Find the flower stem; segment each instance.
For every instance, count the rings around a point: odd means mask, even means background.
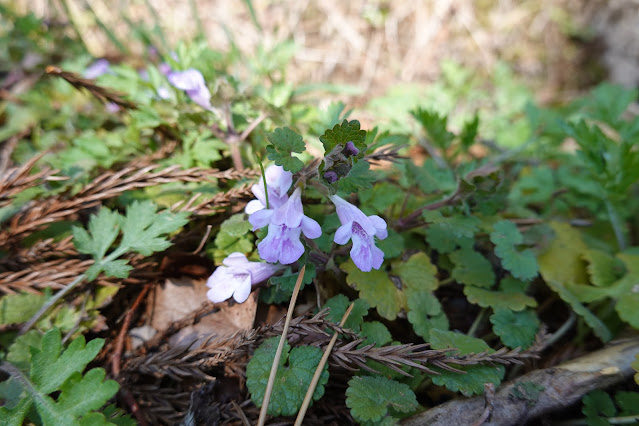
[[[258,162],[260,166],[262,177],[264,184],[265,195],[266,201],[266,210],[270,209],[269,205],[268,190],[266,181],[265,172],[262,161],[259,155],[256,152],[256,156],[258,160]]]

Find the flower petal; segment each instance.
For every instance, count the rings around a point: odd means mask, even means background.
[[[341,223],[344,224],[350,222],[357,222],[368,234],[373,235],[375,232],[375,227],[364,213],[360,209],[336,195],[329,197],[336,207],[336,210]]]
[[[353,245],[350,254],[352,259],[355,264],[361,271],[365,272],[369,272],[372,268],[372,260],[371,245],[369,240],[357,237],[354,233],[353,238]]]
[[[388,236],[387,223],[380,217],[376,215],[372,215],[367,217],[376,229],[376,231],[374,235],[383,240]]]
[[[173,71],[168,74],[167,77],[170,83],[177,88],[181,90],[196,90],[202,87],[206,87],[205,81],[203,76],[201,72],[195,69],[190,69],[183,71]]]
[[[336,243],[342,245],[346,244],[351,238],[352,232],[352,228],[353,222],[348,222],[338,228],[335,234],[334,241]]]
[[[226,257],[223,261],[223,264],[229,267],[233,267],[244,266],[250,263],[244,254],[239,252],[233,252]]]
[[[251,291],[251,277],[248,273],[241,275],[235,275],[237,285],[233,297],[238,303],[243,303],[248,297]]]
[[[383,262],[384,258],[384,252],[373,244],[372,244],[371,248],[372,258],[372,267],[375,269],[379,269],[381,266]]]
[[[245,209],[245,213],[246,213],[250,215],[255,212],[261,210],[265,208],[265,205],[259,200],[252,200],[246,205]]]
[[[272,263],[277,262],[279,258],[280,248],[283,236],[282,225],[276,225],[270,224],[268,228],[268,234],[258,245],[258,252],[261,258],[266,261]]]
[[[282,269],[284,269],[282,265],[258,262],[249,262],[245,267],[251,275],[251,284],[254,285],[264,281],[269,278],[277,272]]]
[[[269,209],[263,209],[255,212],[250,215],[248,220],[253,226],[253,230],[259,229],[264,227],[270,224],[274,211]]]
[[[296,189],[289,199],[283,205],[276,209],[270,222],[277,225],[284,225],[288,228],[296,228],[300,226],[303,215],[303,209],[301,201],[301,188],[296,188]]]
[[[232,296],[236,289],[236,283],[232,280],[232,276],[228,275],[226,270],[227,268],[220,265],[208,279],[206,285],[211,289],[207,292],[207,296],[213,303],[219,303],[226,300]]]
[[[265,173],[267,184],[274,192],[276,197],[280,198],[286,194],[292,184],[292,179],[293,175],[291,172],[284,170],[282,166],[272,165],[266,169]]]
[[[322,233],[321,228],[318,222],[304,215],[301,221],[301,225],[302,231],[307,238],[311,239],[315,239],[321,236]]]
[[[281,242],[279,258],[280,263],[285,265],[290,264],[298,260],[304,252],[304,247],[299,238],[300,238],[301,228],[286,229],[283,233],[284,235]]]

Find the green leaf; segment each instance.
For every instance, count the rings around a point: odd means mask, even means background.
[[[393,273],[399,276],[401,280],[406,300],[406,306],[408,310],[407,318],[412,325],[415,332],[428,341],[431,329],[449,329],[448,319],[442,309],[439,301],[433,292],[439,285],[436,268],[425,253],[421,252],[412,256],[405,262],[393,264]]]
[[[582,256],[587,250],[587,246],[582,240],[580,232],[567,224],[555,222],[551,222],[550,225],[556,236],[545,252],[541,254],[538,258],[540,273],[546,282],[552,280],[561,283],[565,283],[569,282],[579,284],[585,284],[588,282],[585,267]]]
[[[44,303],[46,299],[44,295],[40,295],[28,293],[18,293],[16,294],[9,294],[0,298],[0,324],[14,324],[26,322],[28,320],[37,312]]]
[[[392,336],[388,330],[385,325],[380,322],[376,321],[370,322],[364,322],[361,326],[361,333],[365,338],[364,342],[362,342],[363,345],[374,344],[378,347],[380,347],[392,341]]]
[[[515,277],[525,281],[530,280],[536,276],[538,272],[538,268],[537,261],[533,252],[529,249],[519,251],[515,246],[523,243],[523,238],[516,225],[507,220],[502,220],[493,226],[493,231],[490,235],[490,239],[495,245],[495,253],[502,261],[502,266],[509,271]]]
[[[601,250],[593,249],[589,249],[583,253],[583,257],[588,263],[587,270],[593,285],[600,287],[608,287],[619,278],[622,276],[625,269],[623,263],[618,259]]]
[[[42,334],[36,330],[30,330],[30,331],[17,337],[10,346],[7,355],[7,360],[17,367],[21,370],[28,372],[31,361],[31,356],[30,347],[39,348],[41,347]]]
[[[493,330],[496,335],[500,337],[503,344],[511,348],[516,348],[527,349],[533,343],[540,324],[540,322],[535,312],[531,310],[524,310],[517,312],[502,308],[498,308],[490,317],[490,321],[493,325]]]
[[[406,292],[406,302],[408,310],[407,319],[413,326],[415,333],[423,337],[425,341],[429,341],[432,330],[436,329],[441,330],[447,330],[449,327],[449,323],[445,313],[443,311],[440,303],[436,296],[431,292],[423,289],[419,290]]]
[[[385,260],[396,258],[403,254],[406,248],[406,243],[404,237],[393,229],[389,227],[388,232],[388,236],[383,240],[377,240],[376,243],[377,247],[381,249],[384,253]]]
[[[463,149],[467,149],[473,144],[478,133],[478,127],[480,122],[479,117],[476,112],[472,120],[469,120],[464,123],[463,127],[459,136]]]
[[[634,329],[639,329],[639,293],[633,292],[628,294],[627,294],[620,298],[615,306],[615,309],[620,318],[627,323],[631,325]]]
[[[336,124],[332,129],[327,129],[321,137],[319,138],[323,145],[326,153],[330,152],[339,144],[345,144],[351,140],[357,149],[358,148],[361,154],[363,155],[367,148],[365,143],[366,135],[366,131],[360,129],[360,123],[356,120],[349,121],[345,119],[341,124]]]
[[[291,155],[293,153],[301,153],[305,151],[305,145],[302,137],[298,133],[287,127],[282,128],[276,128],[274,132],[267,134],[267,138],[272,145],[267,146],[268,158],[286,170],[295,173],[302,169],[304,165],[301,160]]]
[[[401,307],[400,301],[399,292],[384,270],[373,270],[369,272],[363,272],[357,268],[351,260],[340,265],[340,268],[347,273],[347,283],[355,287],[359,292],[360,297],[370,304],[371,307],[375,307],[380,315],[385,318],[390,320],[394,320]]]
[[[48,394],[57,390],[73,373],[82,372],[88,363],[92,361],[99,352],[104,343],[104,339],[92,339],[85,347],[85,340],[83,336],[77,338],[62,352],[60,329],[52,328],[42,337],[41,348],[31,348],[31,379],[41,392]]]
[[[243,212],[232,216],[223,222],[215,238],[214,243],[216,248],[213,252],[214,259],[218,264],[231,253],[238,252],[248,254],[254,249],[254,238],[253,233],[248,232],[252,230],[252,226],[245,218]]]
[[[389,407],[398,412],[409,413],[415,411],[418,406],[415,395],[408,385],[401,383],[379,376],[355,376],[348,383],[349,387],[346,391],[346,405],[350,408],[352,417],[358,422],[371,421],[377,422],[388,413]]]
[[[588,394],[584,396],[582,401],[584,405],[582,409],[582,413],[589,418],[602,416],[611,417],[617,413],[612,398],[604,391],[598,389],[588,393]]]
[[[339,190],[348,193],[357,192],[362,189],[366,189],[371,188],[373,183],[377,178],[375,174],[369,170],[369,164],[364,160],[360,160],[353,166],[345,177],[339,179],[338,184]]]
[[[335,323],[339,323],[342,317],[351,303],[346,296],[342,294],[339,294],[326,301],[323,307],[326,308],[330,308],[330,312],[325,319]],[[365,300],[361,299],[356,299],[352,310],[344,326],[346,328],[359,333],[363,321],[363,317],[368,314],[369,306]]]
[[[286,342],[283,349],[270,400],[268,410],[269,415],[277,416],[281,415],[288,416],[296,414],[299,410],[314,373],[322,356],[322,350],[316,347],[306,346],[297,347],[291,350],[291,346]],[[280,336],[275,336],[264,341],[253,355],[247,366],[246,372],[247,376],[247,387],[256,406],[261,407]],[[313,400],[318,400],[324,393],[324,386],[327,382],[329,377],[327,365],[325,365],[317,386],[313,395]]]
[[[275,277],[271,277],[269,281],[271,285],[267,288],[262,290],[260,294],[260,298],[267,303],[279,303],[290,300],[300,272],[293,273],[289,267],[284,272],[282,276]],[[300,260],[300,264],[306,263],[306,268],[303,280],[300,289],[303,289],[306,285],[311,284],[316,276],[316,266],[311,262],[306,262],[304,255]]]
[[[639,392],[618,391],[615,395],[615,400],[621,411],[618,416],[628,416],[635,415],[639,414]]]
[[[448,227],[444,224],[433,224],[428,227],[426,231],[426,241],[428,245],[442,254],[450,253],[459,247],[465,248],[466,247],[472,247],[474,240],[471,238],[457,236],[449,232]]]
[[[160,213],[156,213],[157,207],[152,202],[148,201],[141,202],[135,201],[127,208],[125,219],[122,224],[123,237],[119,248],[125,248],[129,251],[134,251],[143,255],[148,256],[155,252],[162,251],[168,248],[171,244],[166,237],[166,235],[175,231],[188,223],[188,213],[183,212],[175,213],[164,211]]]
[[[439,114],[439,113],[433,110],[419,108],[410,112],[413,117],[421,124],[434,144],[441,149],[446,149],[454,139],[455,135],[447,130],[447,124],[448,116]]]
[[[469,302],[485,308],[489,307],[494,309],[503,308],[515,311],[520,311],[528,307],[536,307],[537,303],[535,299],[520,292],[504,291],[493,291],[471,286],[465,286],[463,291]]]
[[[433,291],[437,289],[439,285],[437,277],[437,269],[431,262],[429,257],[425,253],[421,252],[410,257],[407,261],[399,263],[394,263],[392,269],[394,274],[398,275],[402,281],[402,285],[406,291],[415,291],[424,290]]]
[[[546,283],[551,289],[559,294],[560,298],[570,305],[574,312],[583,318],[587,325],[592,328],[596,336],[600,338],[604,343],[609,341],[612,337],[612,333],[604,323],[584,306],[580,302],[577,296],[576,296],[565,287],[558,282],[553,280],[547,280]]]
[[[457,373],[445,370],[435,367],[433,369],[441,374],[432,377],[433,383],[440,386],[444,386],[448,389],[454,392],[460,392],[466,396],[470,396],[474,394],[482,394],[484,391],[484,384],[489,382],[498,386],[503,378],[505,373],[505,369],[503,365],[480,365],[478,366],[454,366],[458,369],[466,372],[466,374]],[[457,348],[458,355],[486,352],[490,353],[494,352],[483,340],[451,331],[431,330],[430,341],[432,349],[440,349]]]
[[[100,368],[94,368],[89,371],[83,376],[79,373],[74,373],[64,384],[61,388],[61,393],[58,399],[57,409],[63,411],[76,417],[84,416],[93,410],[96,410],[103,406],[107,401],[117,393],[119,386],[117,382],[113,380],[104,381],[106,373],[104,369]]]
[[[448,256],[455,266],[452,271],[452,277],[458,282],[468,285],[473,285],[478,287],[491,288],[495,281],[495,275],[491,263],[482,255],[471,248],[463,248],[452,253]]]
[[[92,255],[96,259],[102,259],[119,234],[119,223],[122,217],[118,213],[102,207],[97,214],[91,216],[89,223],[89,232],[82,228],[73,226],[74,245],[79,252]]]

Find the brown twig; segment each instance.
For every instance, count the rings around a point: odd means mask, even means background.
[[[115,347],[112,358],[111,365],[112,374],[116,379],[119,375],[121,370],[121,360],[125,337],[128,331],[133,315],[144,298],[151,287],[151,284],[146,284],[140,292],[131,307],[127,312],[115,342]]]
[[[99,176],[83,188],[75,195],[66,199],[61,195],[30,203],[22,212],[16,215],[10,220],[8,229],[0,231],[0,246],[4,246],[37,230],[49,224],[67,219],[78,211],[99,205],[103,200],[115,197],[126,191],[141,188],[172,182],[203,182],[215,179],[233,179],[252,178],[258,176],[259,172],[251,169],[240,171],[233,169],[225,170],[194,168],[182,169],[178,166],[172,166],[158,170],[158,165],[151,165],[140,168],[127,167],[117,171],[108,171]],[[217,211],[211,204],[227,202],[228,206],[236,192],[232,189],[228,198],[223,194],[216,194],[213,199],[203,203],[207,208],[201,208],[204,213],[196,210],[195,214],[209,214]]]
[[[71,84],[75,88],[79,90],[84,89],[90,92],[94,96],[104,103],[113,103],[121,107],[129,109],[137,109],[137,105],[134,103],[123,99],[123,95],[95,84],[94,80],[86,79],[81,77],[77,74],[63,70],[58,67],[50,65],[46,67],[45,72],[50,75],[56,76],[62,78]]]

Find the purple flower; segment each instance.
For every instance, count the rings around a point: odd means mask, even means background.
[[[300,240],[300,235],[302,231],[306,237],[312,239],[318,238],[321,234],[321,228],[316,221],[304,215],[301,199],[301,188],[296,188],[291,197],[278,207],[270,209],[261,209],[250,215],[249,220],[255,230],[268,226],[268,234],[258,245],[258,250],[260,257],[268,262],[279,262],[283,264],[290,264],[299,259],[304,252],[304,247]]]
[[[352,141],[348,141],[343,151],[346,155],[351,156],[355,156],[359,154],[359,149],[355,147],[354,143]]]
[[[170,83],[177,88],[181,90],[184,90],[191,100],[202,107],[208,110],[212,109],[210,102],[211,94],[200,71],[193,69],[189,69],[184,71],[173,71],[168,74],[167,77]]]
[[[376,247],[374,241],[375,235],[380,239],[385,239],[388,235],[386,222],[377,215],[366,216],[360,209],[336,195],[329,197],[335,205],[338,216],[342,225],[337,230],[334,238],[334,242],[341,245],[345,244],[352,239],[353,244],[350,253],[352,259],[356,266],[362,271],[367,272],[373,269],[379,269],[383,261],[384,255],[383,251]]]
[[[232,297],[239,303],[243,303],[248,297],[251,291],[251,286],[267,279],[284,267],[277,265],[248,261],[245,255],[241,253],[236,252],[230,254],[227,258],[223,260],[223,265],[218,267],[208,279],[206,285],[211,289],[207,292],[207,296],[213,303],[218,303]]]
[[[108,60],[104,59],[99,59],[94,62],[84,71],[83,76],[88,79],[94,79],[100,76],[109,72],[110,64]]]
[[[324,179],[329,183],[331,184],[336,182],[338,180],[338,176],[336,172],[334,171],[327,171],[324,175]]]
[[[269,209],[274,209],[278,208],[288,200],[287,192],[292,184],[292,173],[284,170],[281,166],[271,165],[265,171],[266,183],[268,190]],[[245,208],[245,212],[250,215],[259,210],[266,209],[266,195],[264,187],[264,180],[262,177],[258,183],[252,186],[252,191],[257,199],[249,202]]]

